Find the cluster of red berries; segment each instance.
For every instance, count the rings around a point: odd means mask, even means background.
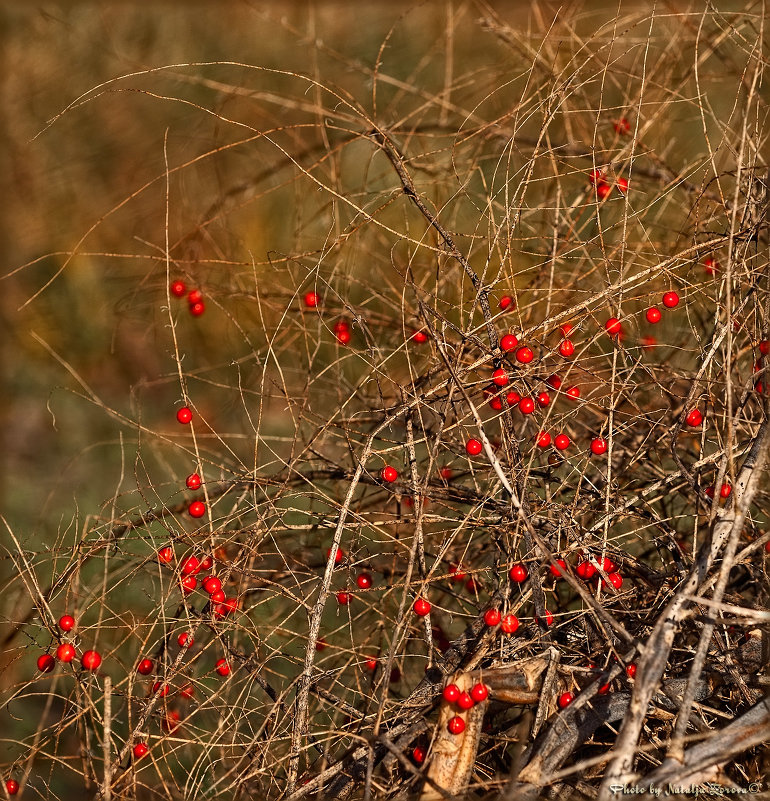
[[[76,655],[76,649],[69,641],[62,641],[56,649],[56,658],[48,652],[40,655],[37,660],[37,667],[40,672],[47,673],[54,669],[56,659],[63,663],[71,663]],[[84,670],[96,671],[102,662],[102,658],[99,652],[95,650],[86,650],[81,657],[81,665]],[[59,629],[66,634],[75,629],[76,621],[71,615],[65,614],[59,619],[58,624]]]
[[[468,691],[461,691],[459,687],[453,683],[446,685],[442,693],[442,697],[447,703],[455,705],[462,711],[466,711],[487,699],[489,695],[489,691],[486,685],[482,683],[477,683]],[[449,732],[456,735],[460,734],[465,730],[466,724],[464,719],[459,715],[455,715],[449,720],[447,725]]]
[[[204,502],[197,500],[190,503],[188,507],[188,512],[190,516],[197,519],[203,517],[206,512],[206,507]],[[176,412],[177,421],[183,425],[189,425],[193,419],[193,411],[187,406],[183,406]],[[186,485],[188,489],[195,490],[199,489],[202,484],[202,480],[199,474],[193,473],[186,478]]]
[[[605,200],[611,193],[613,188],[613,184],[606,180],[604,171],[598,168],[593,170],[589,174],[589,182],[595,189],[596,195],[599,200]],[[614,185],[622,195],[627,194],[629,186],[628,180],[624,177],[620,177],[615,180]]]
[[[222,587],[222,580],[212,573],[202,580],[201,587],[209,596],[212,614],[216,618],[222,618],[235,611],[238,607],[238,599],[233,597],[227,598]],[[178,577],[184,594],[188,595],[198,588],[198,574],[212,569],[215,560],[209,555],[205,555],[200,559],[193,554],[184,559],[179,566],[179,572]],[[164,546],[158,550],[157,557],[161,564],[171,564],[175,557],[172,546]]]
[[[205,305],[203,301],[203,296],[200,290],[194,289],[188,293],[185,283],[180,280],[174,280],[170,286],[170,291],[172,295],[178,298],[182,297],[187,293],[187,296],[189,311],[192,316],[201,316],[205,311]]]

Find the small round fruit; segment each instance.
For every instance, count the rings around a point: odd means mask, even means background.
[[[521,400],[521,396],[515,391],[511,391],[506,394],[506,402],[509,407],[513,407],[517,405]]]
[[[202,302],[203,297],[202,292],[198,289],[194,289],[189,292],[188,297],[188,302],[191,306],[197,303]]]
[[[545,612],[544,618],[535,617],[536,621],[541,625],[545,627],[550,627],[553,623],[554,620],[553,615],[550,611],[546,609]]]
[[[546,381],[547,385],[553,390],[557,390],[561,387],[562,383],[561,377],[557,374],[552,374]]]
[[[178,645],[181,647],[185,647],[190,648],[194,643],[194,639],[189,632],[182,632],[177,639]]]
[[[511,567],[509,574],[511,580],[517,583],[523,583],[528,577],[528,569],[522,564],[516,564]]]
[[[533,398],[529,397],[525,397],[520,400],[518,406],[521,413],[526,415],[530,414],[534,411],[535,407],[535,402]]]
[[[204,590],[210,595],[222,589],[222,582],[218,577],[214,576],[209,576],[203,581],[202,585]]]
[[[339,343],[344,345],[348,344],[351,340],[351,332],[347,329],[341,329],[335,333],[335,337]]]
[[[446,481],[450,481],[453,477],[453,472],[452,468],[446,466],[441,468],[440,473],[441,478]]]
[[[590,580],[596,573],[596,567],[589,561],[584,561],[579,564],[576,569],[576,572],[579,577],[584,580]]]
[[[495,411],[501,411],[503,407],[502,401],[499,396],[493,396],[489,401],[489,406]]]
[[[381,479],[386,482],[391,483],[395,482],[398,478],[398,471],[391,466],[386,466],[381,469],[380,474]]]
[[[574,399],[578,399],[581,394],[580,388],[577,386],[573,386],[566,389],[566,394],[569,398]]]
[[[336,552],[334,560],[335,564],[338,564],[342,562],[345,556],[344,551],[339,546]],[[326,558],[329,559],[331,555],[331,546],[326,553]]]
[[[727,499],[731,495],[732,489],[730,485],[726,483],[722,483],[720,490],[720,498]]]
[[[465,729],[466,725],[464,720],[459,716],[454,716],[448,721],[447,728],[451,734],[458,735],[462,733]]]
[[[613,572],[608,574],[608,579],[610,583],[614,588],[619,590],[622,586],[623,582],[623,578],[620,573]]]
[[[530,347],[524,346],[518,348],[516,352],[516,357],[517,361],[523,364],[527,364],[533,361],[534,357],[534,354]]]
[[[562,576],[566,570],[566,561],[560,558],[556,560],[556,564],[551,564],[549,568],[551,575],[558,578]]]
[[[194,556],[190,556],[185,559],[180,568],[181,575],[194,575],[200,572],[201,568],[199,560]]]
[[[591,442],[590,448],[591,452],[595,455],[601,455],[607,452],[608,446],[607,441],[602,437],[595,437]]]
[[[501,612],[497,609],[488,609],[484,614],[484,621],[487,626],[493,627],[499,624],[501,620]]]
[[[69,643],[62,643],[57,647],[56,656],[59,661],[66,662],[71,662],[75,655],[75,647]]]
[[[599,687],[598,692],[599,695],[605,695],[609,693],[610,691],[610,684],[609,682]]]
[[[541,392],[537,398],[537,402],[540,407],[545,407],[549,405],[551,400],[550,395],[546,392]]]
[[[627,118],[623,117],[616,121],[613,125],[615,132],[619,134],[629,134],[631,130],[631,125]]]
[[[137,672],[142,675],[148,675],[153,672],[154,665],[152,660],[148,658],[143,658],[145,659],[141,659],[137,665]]]
[[[220,658],[215,665],[216,672],[221,676],[225,676],[229,675],[231,670],[229,664],[225,658]]]
[[[336,597],[338,604],[342,606],[346,606],[350,604],[352,597],[351,593],[345,591],[341,591],[336,593]]]
[[[377,658],[373,657],[370,657],[365,660],[365,666],[369,671],[373,672],[378,668],[379,662]]]
[[[635,663],[630,663],[626,668],[626,673],[629,678],[635,678],[636,673],[637,671],[637,667]]]
[[[188,489],[195,490],[199,489],[201,485],[201,477],[197,473],[193,473],[188,475],[185,482]]]
[[[664,294],[662,299],[663,305],[667,308],[675,308],[679,303],[680,299],[678,294],[674,291],[669,291]]]
[[[652,324],[655,324],[659,322],[662,316],[660,310],[656,307],[651,307],[646,310],[645,315],[648,322]]]
[[[426,750],[419,746],[415,746],[413,750],[411,756],[413,761],[418,764],[422,764],[426,757]]]
[[[564,450],[568,448],[571,443],[569,437],[565,434],[561,433],[555,437],[554,442],[555,447],[559,450]]]
[[[563,709],[570,705],[574,700],[574,694],[570,692],[564,692],[559,696],[558,701],[558,706]]]
[[[164,563],[169,563],[173,561],[174,555],[173,549],[169,546],[165,546],[158,550],[158,558],[159,562]]]
[[[192,593],[197,587],[198,582],[194,575],[188,575],[183,578],[181,582],[182,587],[185,594]]]
[[[453,563],[450,567],[450,581],[455,582],[459,582],[463,581],[467,577],[467,573],[464,567],[461,563]]]
[[[715,259],[711,257],[707,257],[703,263],[706,274],[710,276],[714,276],[719,269],[719,263]]]
[[[761,340],[758,344],[758,348],[761,354],[764,356],[770,355],[770,340]]]
[[[481,453],[483,446],[481,442],[477,439],[471,438],[466,443],[465,449],[469,456],[475,456]]]
[[[412,339],[415,343],[422,344],[428,341],[428,335],[424,332],[420,330],[415,330],[412,335]]]
[[[489,691],[486,685],[482,683],[477,683],[471,688],[470,693],[471,697],[476,703],[480,703],[486,700],[489,695]]]
[[[75,626],[75,620],[72,616],[68,615],[63,615],[58,622],[59,628],[63,631],[68,632],[72,630]]]
[[[686,423],[691,427],[697,427],[701,425],[703,421],[703,416],[701,412],[697,409],[693,409],[689,411],[686,417]]]
[[[502,368],[498,368],[493,371],[492,378],[494,384],[499,387],[505,387],[509,382],[509,377],[506,371]]]
[[[569,358],[573,355],[575,350],[574,343],[569,339],[565,339],[560,343],[559,348],[559,352],[563,358]]]
[[[605,329],[608,334],[613,337],[618,336],[622,333],[622,325],[619,319],[615,317],[611,317],[606,321],[605,325]]]
[[[94,671],[98,669],[102,661],[101,655],[96,650],[89,650],[84,652],[81,658],[81,665],[86,670]]]
[[[467,710],[472,708],[475,704],[474,700],[468,692],[461,692],[456,701],[458,707],[463,710]]]
[[[501,627],[502,632],[507,635],[514,634],[517,630],[519,626],[519,620],[514,614],[507,614],[502,618]]]
[[[189,505],[188,510],[189,515],[194,518],[200,518],[204,516],[206,512],[206,508],[204,503],[200,501],[194,501]]]
[[[202,301],[198,301],[198,302],[190,304],[189,309],[191,316],[201,316],[205,311],[205,305]]]
[[[186,407],[182,407],[177,411],[176,416],[179,423],[184,425],[189,424],[192,420],[193,414],[189,407],[185,406]]]
[[[621,177],[617,179],[616,184],[618,190],[621,194],[626,195],[628,191],[629,186],[629,182],[625,177]]]
[[[138,760],[144,757],[149,753],[149,749],[148,745],[144,742],[137,742],[133,747],[132,752],[134,758]]]
[[[552,439],[550,433],[546,432],[539,432],[536,442],[537,446],[541,448],[546,448],[550,446]]]
[[[500,342],[500,346],[503,351],[509,352],[516,348],[518,344],[518,339],[514,335],[510,334],[505,334],[502,338]]]
[[[604,572],[608,574],[616,571],[618,566],[611,558],[605,557],[602,561],[602,568]]]
[[[460,696],[461,692],[458,686],[453,683],[449,683],[444,689],[442,693],[443,699],[449,703],[455,703]]]
[[[152,694],[161,697],[165,697],[169,694],[170,690],[169,685],[165,683],[160,681],[153,682],[152,690]]]
[[[427,616],[431,609],[431,604],[425,599],[421,598],[417,598],[413,605],[413,610],[415,614],[421,617]]]
[[[309,291],[304,296],[304,303],[307,308],[317,308],[319,301],[319,297],[315,292]]]
[[[604,181],[600,181],[596,186],[596,192],[599,199],[603,200],[608,197],[612,190],[612,186],[608,183]]]
[[[226,597],[224,591],[220,589],[215,591],[210,594],[210,600],[212,604],[220,604],[224,602]]]
[[[19,784],[15,779],[10,779],[5,781],[5,788],[8,795],[17,795],[19,788]]]
[[[599,183],[603,177],[603,171],[601,168],[597,168],[590,171],[588,178],[591,185],[595,185],[598,181]]]
[[[357,586],[361,589],[367,589],[372,586],[373,580],[371,574],[367,572],[362,572],[357,576],[356,581]]]
[[[55,666],[55,658],[49,653],[44,653],[39,656],[37,660],[37,668],[40,672],[47,673],[52,671]]]
[[[170,291],[173,296],[180,298],[184,296],[186,292],[186,286],[184,282],[180,280],[174,280],[170,285]]]
[[[506,296],[502,296],[499,302],[499,306],[500,310],[504,311],[511,307],[513,303],[513,299],[509,296],[505,295]],[[514,306],[515,309],[515,303]]]

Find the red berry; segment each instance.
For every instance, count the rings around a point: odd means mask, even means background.
[[[723,483],[720,489],[720,498],[727,499],[731,494],[732,490],[730,485],[726,483]]]
[[[526,346],[519,347],[516,352],[516,358],[520,363],[525,364],[532,362],[534,358],[534,353],[530,348]]]
[[[636,664],[632,663],[626,667],[626,673],[629,678],[634,678],[636,674],[637,670]]]
[[[200,501],[194,501],[189,505],[188,510],[189,515],[194,518],[200,518],[204,516],[206,511],[206,508],[204,503]]]
[[[518,339],[514,335],[510,334],[505,334],[502,338],[500,342],[500,346],[503,351],[508,352],[512,350],[517,347],[518,343]]]
[[[418,764],[422,764],[426,757],[426,753],[425,749],[417,745],[412,752],[412,760]]]
[[[573,355],[575,350],[574,343],[569,339],[565,339],[560,343],[559,347],[559,351],[561,355],[565,358],[569,358]]]
[[[614,123],[614,129],[616,133],[622,134],[626,134],[630,133],[631,127],[629,121],[625,118],[621,118]]]
[[[570,692],[564,692],[559,696],[558,701],[558,706],[563,709],[570,705],[574,700],[574,694]]]
[[[511,580],[517,583],[523,583],[528,577],[528,569],[522,564],[516,564],[511,567],[509,574]]]
[[[603,684],[605,685],[600,686],[598,690],[598,694],[603,695],[605,695],[609,693],[610,689],[610,683]]]
[[[315,292],[309,291],[304,296],[304,303],[307,308],[314,308],[318,306],[319,300],[318,296]]]
[[[419,330],[415,330],[412,335],[412,340],[419,344],[422,344],[428,341],[428,335],[424,332]]]
[[[446,466],[441,468],[440,473],[441,478],[447,481],[451,480],[453,477],[453,470],[449,467]]]
[[[662,301],[664,306],[668,308],[675,308],[679,303],[679,295],[674,291],[669,291],[663,295]]]
[[[181,647],[191,647],[194,643],[194,639],[189,632],[182,632],[177,639],[178,645]]]
[[[188,489],[195,490],[199,489],[201,485],[201,478],[197,473],[193,473],[188,475],[185,482]]]
[[[501,398],[498,396],[493,396],[489,401],[489,406],[495,411],[501,411],[503,407]]]
[[[191,421],[193,416],[192,411],[186,406],[179,409],[176,414],[177,419],[180,424],[189,424]]]
[[[708,498],[713,499],[714,497],[715,492],[715,488],[713,485],[708,487],[704,490],[705,494]]]
[[[482,444],[479,440],[471,438],[466,443],[466,451],[469,455],[474,456],[480,454],[483,448]]]
[[[342,329],[337,331],[335,335],[338,342],[344,345],[349,344],[351,337],[351,332],[347,329]]]
[[[513,300],[511,297],[506,295],[500,298],[499,305],[500,310],[504,311],[512,306]],[[514,306],[515,309],[515,303]]]
[[[146,756],[149,752],[149,748],[147,744],[143,742],[137,742],[133,747],[132,752],[134,758],[138,760]]]
[[[600,181],[596,186],[596,192],[599,199],[602,200],[606,198],[611,193],[612,189],[611,185],[604,181]]]
[[[449,720],[447,725],[449,732],[455,735],[459,735],[464,731],[466,726],[465,722],[462,718],[458,716],[454,716]]]
[[[566,395],[573,399],[579,399],[581,392],[579,386],[571,386],[566,391]]]
[[[194,591],[197,587],[198,582],[196,578],[192,575],[188,575],[183,578],[181,582],[184,594],[188,594]]]
[[[395,482],[398,478],[398,473],[396,469],[391,466],[384,466],[380,472],[380,476],[383,481],[390,483]]]
[[[763,340],[758,343],[758,347],[761,354],[765,356],[770,354],[770,340]]]
[[[512,634],[516,632],[519,626],[519,620],[514,614],[507,614],[502,618],[501,627],[502,632],[506,634]]]
[[[596,568],[590,561],[584,561],[579,564],[576,569],[576,572],[579,577],[584,580],[590,580],[596,573]]]
[[[701,425],[703,421],[703,416],[701,412],[697,409],[692,409],[686,416],[686,424],[692,427],[697,427]]]
[[[160,681],[155,681],[152,687],[152,693],[153,695],[157,694],[160,697],[165,697],[169,694],[170,690],[169,685]]]
[[[357,576],[356,580],[357,586],[361,589],[369,589],[372,585],[372,575],[366,572],[362,572]]]
[[[561,377],[557,374],[553,374],[545,381],[551,389],[557,390],[561,387],[562,383]]]
[[[171,283],[170,287],[170,291],[172,295],[179,298],[183,297],[186,291],[186,286],[184,282],[180,280],[176,280]]]
[[[542,448],[546,448],[550,446],[552,439],[550,433],[546,432],[539,432],[536,442],[538,447]]]
[[[530,414],[534,411],[535,407],[535,401],[530,397],[525,397],[520,400],[519,404],[519,409],[521,413],[526,415]]]
[[[616,571],[618,566],[613,560],[606,556],[602,561],[602,568],[605,573],[609,574]]]
[[[716,260],[711,257],[707,257],[703,262],[705,271],[709,276],[714,276],[719,269],[720,265]]]
[[[69,643],[62,643],[57,648],[56,655],[59,660],[63,662],[71,662],[75,655],[75,648]]]
[[[377,658],[373,657],[369,657],[365,662],[365,667],[370,671],[375,671],[379,663]]]
[[[10,779],[5,782],[5,786],[6,790],[9,795],[17,795],[19,788],[19,784],[15,779]]]
[[[337,551],[336,551],[334,560],[335,564],[341,563],[345,556],[344,552],[342,548],[338,547]],[[326,551],[326,557],[328,561],[331,555],[331,547]]]
[[[426,600],[422,598],[417,598],[413,605],[413,610],[416,615],[423,617],[429,613],[431,609],[431,604]]]
[[[193,575],[199,573],[201,569],[200,561],[194,556],[190,556],[184,560],[181,566],[180,571],[182,575]]]
[[[54,657],[48,653],[44,653],[39,656],[37,660],[37,669],[41,672],[45,673],[50,672],[54,669],[55,663]]]
[[[602,179],[603,175],[603,170],[599,168],[591,170],[589,174],[589,180],[590,184],[594,185]]]
[[[159,562],[165,563],[169,563],[173,561],[174,555],[173,549],[169,546],[165,546],[158,550],[158,558]]]
[[[63,615],[59,620],[58,625],[61,630],[67,632],[71,631],[75,626],[75,620],[72,616],[68,615]]]
[[[189,309],[191,316],[201,316],[205,311],[205,304],[201,301],[194,303],[190,304]]]
[[[627,179],[623,177],[617,178],[616,185],[619,192],[624,195],[627,194],[629,183]]]
[[[648,322],[652,324],[655,324],[659,322],[661,318],[661,313],[659,309],[655,307],[647,308],[645,315]]]
[[[621,575],[617,572],[613,572],[608,574],[608,579],[615,589],[620,589],[623,583],[623,579]]]
[[[615,317],[610,317],[605,324],[605,329],[607,333],[611,336],[619,336],[622,332],[622,325],[619,319]]]
[[[458,707],[463,710],[467,710],[472,708],[475,704],[473,699],[468,692],[461,692],[456,701]]]
[[[458,582],[462,581],[466,578],[467,574],[462,564],[453,563],[450,567],[450,580],[453,582]]]
[[[555,447],[560,450],[565,450],[571,445],[570,440],[568,436],[564,434],[560,434],[555,437],[554,443]]]
[[[140,660],[137,666],[137,672],[143,675],[149,675],[153,670],[154,667],[152,659],[145,658]]]
[[[493,371],[492,378],[495,385],[499,387],[503,387],[507,385],[509,381],[508,373],[502,368],[498,368]]]
[[[216,661],[215,668],[217,673],[221,676],[225,676],[229,675],[231,670],[226,658],[222,658]]]
[[[349,605],[352,599],[351,593],[343,591],[341,591],[336,594],[336,598],[339,605],[344,606]]]
[[[222,589],[222,582],[218,577],[214,576],[209,576],[202,582],[203,589],[210,595]]]
[[[444,689],[442,695],[445,701],[449,703],[455,703],[460,696],[461,692],[458,686],[453,683],[449,683]]]
[[[607,451],[608,447],[607,441],[602,437],[597,437],[592,440],[590,446],[591,452],[595,455],[602,455]]]
[[[81,656],[81,664],[84,669],[94,671],[98,669],[102,661],[101,655],[96,650],[88,650]]]
[[[489,692],[487,687],[482,683],[477,683],[471,688],[470,693],[471,697],[475,703],[479,703],[483,702],[488,698]]]
[[[543,620],[538,617],[535,618],[538,623],[546,627],[550,627],[553,623],[554,620],[553,615],[550,611],[546,609],[545,612],[545,616]]]
[[[511,391],[506,394],[506,402],[509,407],[514,407],[520,402],[521,398],[519,394],[515,391]]]
[[[657,343],[656,338],[650,335],[645,335],[642,339],[642,347],[646,350],[653,348]]]
[[[501,619],[501,612],[497,609],[488,609],[484,615],[484,621],[487,626],[493,627],[499,624]]]
[[[549,405],[551,400],[550,395],[546,392],[541,392],[537,398],[537,402],[540,407],[545,407]]]
[[[188,297],[188,303],[191,305],[201,302],[203,298],[202,293],[199,289],[194,289],[189,292]]]
[[[557,578],[561,577],[566,569],[566,561],[560,558],[556,560],[556,564],[551,564],[549,569],[552,575]]]

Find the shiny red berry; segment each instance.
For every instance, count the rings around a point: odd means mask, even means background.
[[[422,598],[417,598],[413,605],[413,610],[416,615],[423,617],[429,613],[431,609],[431,604],[426,600]]]
[[[770,340],[763,340],[758,343],[759,352],[764,356],[770,355]]]
[[[426,757],[426,750],[420,746],[416,746],[412,751],[412,759],[415,763],[419,764],[423,763]]]
[[[562,357],[567,358],[571,357],[574,353],[575,349],[574,344],[570,339],[565,339],[560,343],[559,347],[559,351]]]
[[[334,562],[337,564],[341,563],[343,560],[345,555],[342,548],[338,548],[335,554]],[[326,557],[328,561],[331,555],[331,547],[326,551]]]
[[[218,577],[214,576],[209,576],[203,581],[202,585],[204,590],[210,595],[222,589],[222,582]]]
[[[492,378],[494,384],[499,387],[505,387],[509,382],[509,377],[506,371],[502,368],[498,368],[493,371]]]
[[[61,630],[67,632],[71,631],[75,626],[75,620],[72,616],[68,615],[64,615],[58,620],[58,625]]]
[[[475,704],[474,700],[468,692],[461,692],[456,701],[458,707],[463,710],[467,710],[472,708]]]
[[[632,663],[626,666],[626,673],[629,678],[634,678],[636,674],[637,670],[636,664]]]
[[[47,673],[52,671],[55,666],[55,659],[50,653],[44,653],[39,656],[37,660],[37,668],[40,672]]]
[[[619,319],[615,317],[610,317],[605,324],[605,329],[607,333],[611,336],[619,336],[622,332],[622,325]]]
[[[420,330],[415,330],[412,335],[412,339],[415,343],[422,344],[428,341],[428,335],[424,332]]]
[[[200,518],[204,516],[206,511],[206,508],[204,503],[200,501],[194,501],[189,505],[188,510],[189,515],[194,518]]]
[[[138,760],[146,756],[149,752],[149,748],[147,744],[143,742],[137,742],[133,747],[132,752],[134,758]]]
[[[194,289],[189,292],[188,297],[188,303],[191,305],[201,302],[203,299],[202,292],[198,289]]]
[[[502,338],[500,342],[500,346],[503,351],[508,352],[516,348],[518,344],[518,339],[514,335],[510,334],[505,334]]]
[[[71,662],[75,655],[75,647],[69,643],[62,643],[57,647],[56,656],[59,661],[66,662]]]
[[[714,276],[719,269],[720,265],[716,260],[711,257],[707,257],[703,262],[705,271],[708,276]]]
[[[551,400],[550,395],[546,392],[541,392],[537,397],[537,402],[540,407],[545,407],[549,405]]]
[[[475,703],[480,703],[484,701],[488,698],[489,694],[487,686],[482,683],[477,683],[470,689],[470,694]]]
[[[502,296],[499,302],[499,306],[500,310],[505,311],[513,305],[515,309],[515,304],[513,304],[513,300],[510,296]]]
[[[304,296],[304,303],[307,308],[314,308],[318,306],[319,301],[319,297],[315,292],[309,291]]]
[[[177,639],[178,645],[181,647],[185,647],[190,648],[194,643],[194,639],[189,632],[182,632]]]
[[[502,632],[506,634],[514,634],[517,630],[519,626],[519,620],[514,614],[507,614],[502,618],[501,627]]]
[[[396,469],[391,466],[384,466],[380,472],[380,476],[383,481],[390,483],[395,482],[398,478],[398,473]]]
[[[569,437],[563,433],[556,436],[554,440],[554,444],[556,448],[560,450],[564,450],[568,448],[571,443]]]
[[[462,718],[458,716],[454,716],[449,720],[447,725],[449,732],[455,735],[459,735],[464,731],[466,726],[465,722]]]
[[[201,478],[197,473],[193,473],[188,475],[185,482],[188,489],[195,490],[199,489],[201,485]]]
[[[608,444],[606,440],[602,437],[597,437],[592,440],[590,446],[591,452],[595,455],[600,455],[605,454],[608,448]]]
[[[623,578],[620,574],[616,572],[608,573],[608,579],[614,588],[619,590],[622,586],[623,582]]]
[[[596,191],[597,197],[601,200],[605,199],[611,193],[612,189],[611,185],[604,181],[600,181],[596,186]]]
[[[570,692],[564,692],[559,696],[558,701],[558,706],[563,709],[570,705],[574,700],[574,694]]]
[[[727,499],[731,495],[732,489],[730,485],[726,483],[722,483],[720,490],[720,498]]]
[[[629,121],[624,117],[616,121],[613,125],[615,132],[621,134],[628,134],[631,130],[631,126]]]
[[[689,411],[686,417],[686,424],[692,427],[697,427],[701,425],[703,421],[703,416],[701,412],[697,409],[693,409]]]
[[[521,398],[519,394],[515,391],[511,391],[506,394],[506,402],[509,407],[514,407],[520,402]]]
[[[336,338],[339,343],[344,345],[348,344],[351,340],[351,332],[347,329],[342,329],[337,331],[335,335]]]
[[[584,561],[577,565],[576,572],[579,577],[584,580],[589,580],[597,573],[596,568],[590,561]]]
[[[655,307],[651,307],[646,310],[645,315],[648,322],[652,324],[655,324],[659,322],[661,318],[661,313],[659,309]]]
[[[669,291],[663,295],[662,301],[664,306],[668,308],[675,308],[679,303],[680,299],[678,293],[673,291]]]
[[[546,448],[550,446],[552,439],[550,433],[546,432],[539,432],[536,442],[537,446],[541,448]]]
[[[231,670],[226,658],[222,658],[216,661],[215,668],[217,673],[221,676],[226,676],[230,674]]]
[[[493,627],[499,624],[501,620],[501,612],[497,609],[488,609],[484,615],[484,621],[487,626]]]
[[[535,407],[535,401],[530,397],[525,397],[520,400],[518,406],[521,413],[526,415],[530,414],[534,411]]]
[[[17,795],[19,788],[19,784],[15,779],[10,779],[5,782],[5,789],[9,795]]]
[[[177,419],[180,424],[189,424],[192,420],[193,414],[189,407],[186,406],[179,409],[176,414]]]
[[[373,657],[370,657],[365,660],[365,666],[368,670],[373,672],[377,669],[379,662],[377,658]]]
[[[528,569],[522,564],[516,564],[511,567],[509,574],[511,580],[517,583],[523,583],[528,577]]]
[[[154,665],[152,659],[145,658],[141,659],[137,665],[137,672],[142,675],[148,675],[153,672]]]
[[[199,573],[201,569],[201,565],[198,559],[194,556],[188,556],[182,563],[180,570],[183,575],[193,575]]]
[[[545,612],[544,618],[535,617],[535,620],[541,625],[548,627],[552,625],[554,620],[553,615],[550,611],[546,609]]]
[[[183,578],[181,582],[181,585],[185,594],[188,594],[194,591],[197,587],[198,583],[196,578],[192,575],[188,575]]]
[[[566,561],[560,558],[556,560],[556,564],[551,564],[549,567],[551,575],[558,578],[562,576],[566,570]]]
[[[581,394],[580,388],[577,386],[571,386],[566,391],[566,395],[573,399],[578,399]]]
[[[483,448],[482,444],[479,440],[471,438],[466,443],[466,451],[469,455],[474,456],[480,454]]]
[[[594,185],[602,180],[603,176],[603,171],[601,168],[597,168],[590,171],[588,178],[590,184]]]
[[[352,599],[351,593],[345,591],[341,591],[336,593],[336,598],[339,605],[344,606],[349,605]]]
[[[557,374],[552,374],[546,381],[549,387],[554,390],[558,390],[562,385],[562,381],[561,377]]]
[[[153,682],[152,690],[152,694],[161,697],[165,697],[169,694],[170,690],[169,685],[160,681]]]
[[[517,361],[523,364],[527,364],[533,361],[534,357],[534,353],[528,346],[523,346],[518,348],[516,352],[516,357]]]
[[[450,683],[443,689],[442,695],[445,701],[449,703],[455,703],[460,696],[461,692],[458,686],[454,683]]]
[[[165,563],[169,563],[173,561],[174,555],[173,549],[169,546],[165,546],[158,550],[158,558],[159,562]]]
[[[84,652],[81,658],[81,664],[84,669],[94,671],[98,669],[102,661],[101,655],[96,650],[89,650]]]
[[[173,296],[180,298],[184,296],[186,292],[186,286],[184,282],[180,280],[174,280],[170,285],[170,291]]]
[[[617,178],[616,185],[618,190],[621,194],[626,195],[629,187],[629,183],[627,179],[623,177]]]
[[[189,309],[191,316],[201,316],[205,311],[205,305],[202,301],[198,301],[198,302],[190,304]]]
[[[357,576],[356,580],[357,586],[361,589],[369,589],[372,585],[372,575],[366,572],[362,572]]]

